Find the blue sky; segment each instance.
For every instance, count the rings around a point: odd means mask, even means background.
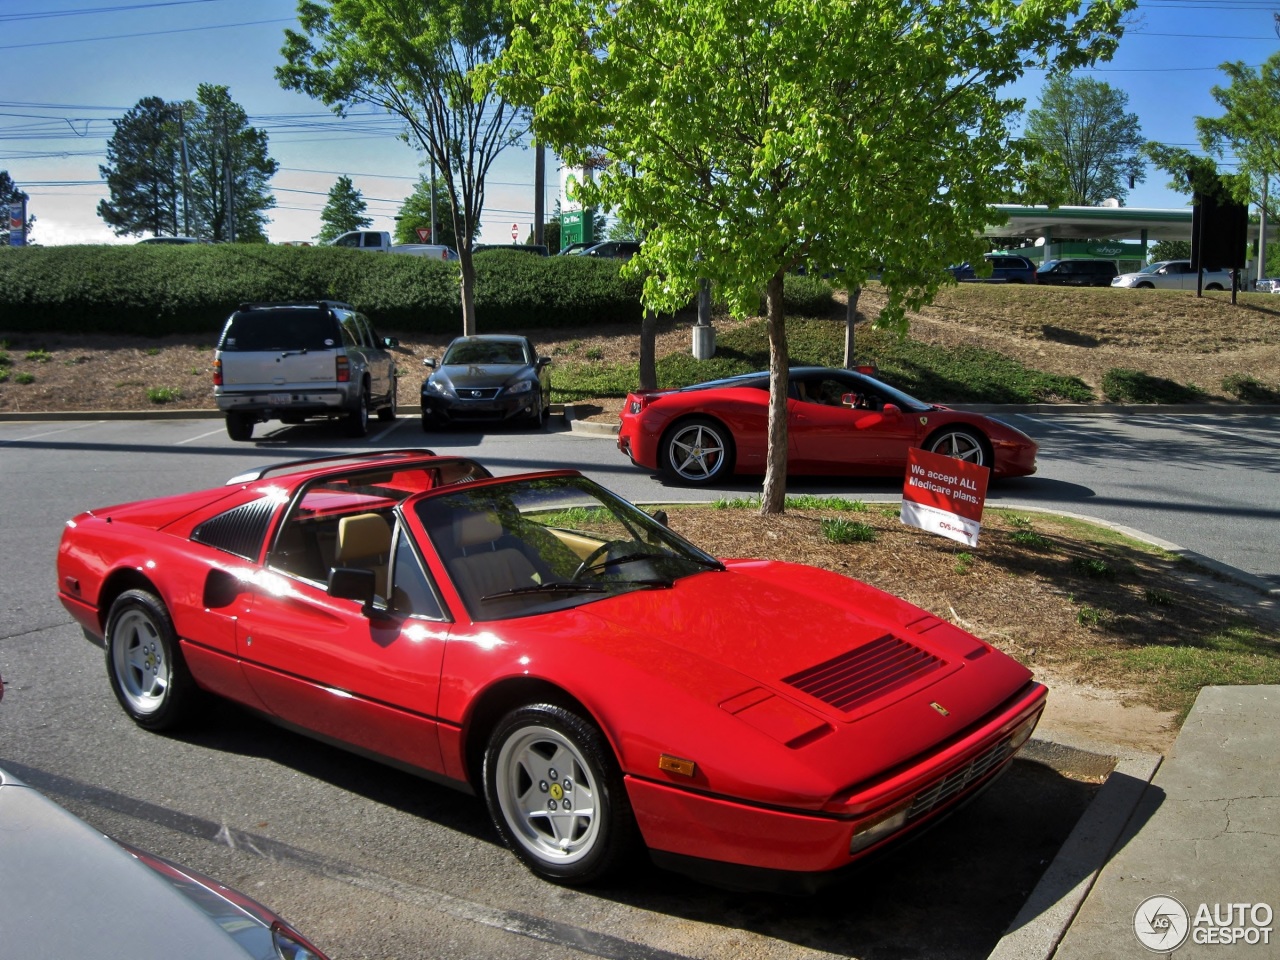
[[[145,96],[190,100],[201,82],[224,84],[255,125],[269,132],[271,154],[282,166],[272,183],[277,200],[267,232],[272,241],[309,240],[319,231],[325,196],[339,175],[349,175],[366,200],[376,229],[393,229],[394,216],[420,172],[418,154],[397,137],[398,126],[390,117],[370,116],[340,120],[311,98],[282,90],[274,79],[285,28],[295,21],[296,0],[0,0],[0,164],[31,197],[29,209],[38,218],[33,239],[45,245],[116,240],[94,211],[106,192],[98,173],[115,120]],[[1193,118],[1221,113],[1209,90],[1224,80],[1218,64],[1239,60],[1256,67],[1280,47],[1275,16],[1280,0],[1141,0],[1114,60],[1086,73],[1126,93],[1146,138],[1198,150]],[[480,240],[509,243],[513,223],[521,226],[521,240],[532,224],[534,153],[514,149],[503,155],[492,172]],[[1182,207],[1188,198],[1167,188],[1164,173],[1152,169],[1124,201],[1134,207]],[[1044,76],[1033,73],[1015,89],[1032,107],[1037,104]],[[553,209],[557,180],[554,158],[549,162],[547,210]]]

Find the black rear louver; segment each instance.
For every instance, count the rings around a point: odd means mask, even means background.
[[[945,666],[946,662],[903,640],[886,635],[863,646],[813,667],[784,678],[784,682],[846,713],[852,712],[864,704]]]
[[[210,519],[197,526],[190,537],[193,541],[205,544],[251,561],[256,561],[276,506],[275,502],[267,497],[242,505]]]

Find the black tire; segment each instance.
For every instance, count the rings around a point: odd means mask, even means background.
[[[369,393],[367,384],[365,384],[360,391],[357,405],[347,414],[346,424],[348,435],[358,438],[366,437],[369,430]]]
[[[974,429],[963,426],[950,426],[942,429],[930,436],[924,446],[925,450],[962,460],[989,468],[993,468],[993,457],[989,443],[983,435]]]
[[[508,714],[494,729],[485,751],[483,770],[484,792],[495,828],[508,847],[536,874],[568,886],[601,880],[626,864],[639,847],[639,836],[618,765],[605,739],[595,725],[563,707],[544,703],[521,707]]]
[[[124,592],[112,603],[107,620],[105,644],[106,667],[113,692],[124,710],[139,726],[155,731],[173,729],[189,718],[201,696],[185,662],[168,610],[160,599],[149,591],[136,589]]]
[[[536,402],[535,412],[532,414],[527,422],[527,426],[535,430],[541,430],[545,427],[548,409],[544,404],[544,397],[539,393]]]
[[[1135,288],[1140,289],[1154,289],[1154,284],[1147,282],[1140,282],[1135,284]]]
[[[663,436],[659,451],[659,469],[671,478],[693,485],[703,485],[720,481],[732,473],[734,457],[733,440],[728,428],[719,422],[706,417],[692,417],[676,422]]]
[[[226,415],[226,428],[229,438],[234,441],[249,441],[252,437],[254,422],[248,415],[233,412]]]
[[[398,383],[397,379],[393,378],[387,405],[379,408],[377,411],[377,417],[379,421],[388,422],[394,421],[397,417],[398,409],[397,403]]]

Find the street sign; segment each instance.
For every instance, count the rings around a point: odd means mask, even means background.
[[[519,230],[519,224],[512,223],[511,232],[512,240],[514,241],[518,240]]]
[[[431,237],[431,231],[429,227],[419,227],[415,229],[420,242],[425,243],[430,243]]]
[[[903,523],[976,547],[978,539],[990,471],[987,467],[914,448],[908,450],[907,469],[903,494],[901,517]]]

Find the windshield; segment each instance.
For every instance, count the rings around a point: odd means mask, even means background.
[[[634,590],[671,588],[678,579],[710,570],[724,569],[720,563],[666,528],[654,518],[591,481],[578,476],[556,476],[469,485],[418,500],[414,508],[474,621],[510,618],[565,609]]]
[[[1144,267],[1138,272],[1141,274],[1152,274],[1156,273],[1166,265],[1166,262],[1155,262]]]
[[[442,362],[445,365],[476,364],[523,364],[528,362],[520,343],[513,341],[462,341],[453,343],[446,352]]]

